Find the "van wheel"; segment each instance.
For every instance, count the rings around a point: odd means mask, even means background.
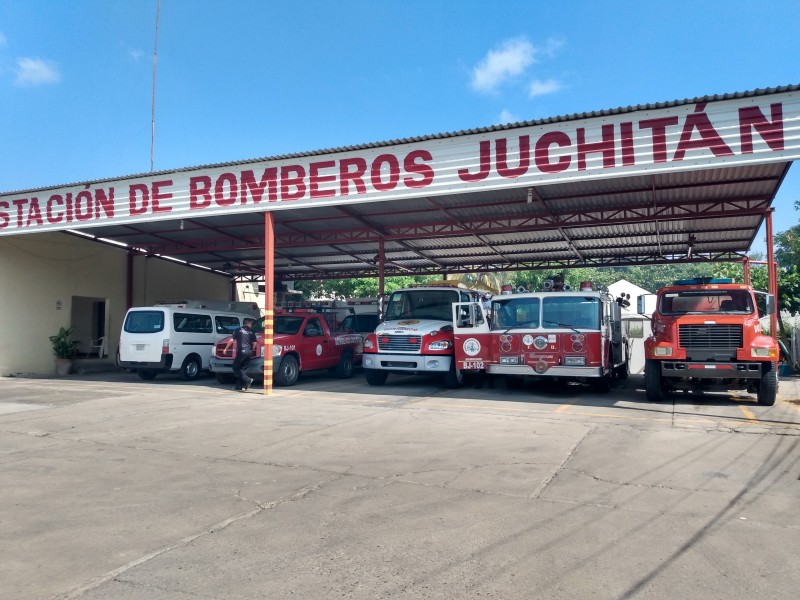
[[[223,384],[230,384],[234,383],[235,379],[233,375],[225,373],[216,373],[216,379],[218,383]]]
[[[157,370],[149,369],[138,369],[137,372],[138,376],[143,380],[153,380],[157,376],[158,372]]]
[[[379,386],[384,385],[388,377],[388,371],[386,371],[375,369],[369,369],[365,368],[364,372],[367,383],[374,386]]]
[[[300,373],[298,360],[293,355],[288,355],[283,357],[277,373],[275,377],[275,381],[278,385],[285,386],[292,386],[298,381]]]
[[[186,381],[196,380],[199,375],[202,367],[198,358],[190,356],[185,359],[180,369],[179,374],[181,378]]]
[[[777,393],[777,373],[773,363],[769,363],[762,371],[761,377],[757,393],[758,404],[764,406],[773,406],[775,402]]]
[[[342,355],[339,363],[335,369],[334,373],[337,378],[350,378],[353,374],[353,362],[352,355],[350,352],[346,352]]]

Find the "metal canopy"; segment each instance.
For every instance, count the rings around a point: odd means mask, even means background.
[[[552,185],[384,202],[275,211],[275,271],[277,280],[298,280],[378,276],[379,243],[384,241],[385,275],[429,274],[657,264],[667,262],[734,260],[750,249],[791,162],[776,163]],[[132,247],[145,254],[167,256],[239,277],[262,279],[264,272],[264,228],[262,212],[83,229],[85,233]]]
[[[738,260],[750,249],[793,159],[800,157],[800,85],[777,88],[560,117],[539,121],[267,159],[265,175],[288,159],[330,168],[333,158],[361,152],[378,153],[414,148],[418,158],[430,148],[453,148],[441,153],[435,166],[451,177],[433,191],[418,190],[406,197],[372,200],[380,195],[310,205],[304,202],[237,206],[205,215],[187,210],[187,193],[180,194],[181,217],[80,226],[80,234],[128,247],[132,253],[172,258],[242,279],[263,279],[265,271],[264,207],[273,207],[275,230],[275,280],[299,280],[377,276],[381,247],[385,258],[384,276],[657,264],[667,262]],[[594,163],[585,174],[549,176],[562,160],[552,147],[584,143],[582,138],[586,131],[602,131],[602,140],[585,143]],[[484,151],[496,143],[497,161],[506,160],[506,144],[518,134],[518,163],[503,162],[502,185],[463,186],[455,172],[465,181],[484,168]],[[535,140],[538,175],[526,166],[515,179],[510,164],[522,164],[522,140]],[[184,179],[193,173],[214,175],[245,162],[166,172],[161,177]],[[606,169],[606,133],[613,133],[621,168]],[[481,157],[471,159],[459,146],[481,142]],[[667,143],[680,149],[669,164],[665,158]],[[705,155],[690,161],[680,159],[701,146]],[[720,110],[715,117],[721,135],[702,112]],[[221,175],[229,184],[234,175]],[[651,158],[640,165],[640,156]]]

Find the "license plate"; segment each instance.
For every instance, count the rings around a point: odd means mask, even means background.
[[[135,344],[135,350],[138,351],[144,351],[145,349],[145,344]]]

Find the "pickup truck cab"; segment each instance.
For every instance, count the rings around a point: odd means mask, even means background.
[[[274,319],[273,362],[274,381],[277,385],[290,386],[297,382],[301,373],[312,370],[327,369],[340,378],[352,377],[354,365],[361,365],[363,340],[359,334],[332,330],[324,312],[301,309],[296,310],[276,312]],[[209,363],[210,368],[220,383],[233,383],[232,365],[234,354],[233,346],[225,351],[228,337],[217,343]],[[256,352],[247,369],[247,376],[262,380],[264,365],[264,318],[255,322],[252,330],[257,336]]]

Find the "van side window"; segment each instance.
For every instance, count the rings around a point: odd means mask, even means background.
[[[231,335],[239,329],[240,325],[239,319],[235,317],[221,316],[215,316],[216,334]]]
[[[195,314],[187,313],[179,313],[175,312],[173,316],[174,329],[176,332],[191,333],[212,333],[212,324],[210,315]]]

